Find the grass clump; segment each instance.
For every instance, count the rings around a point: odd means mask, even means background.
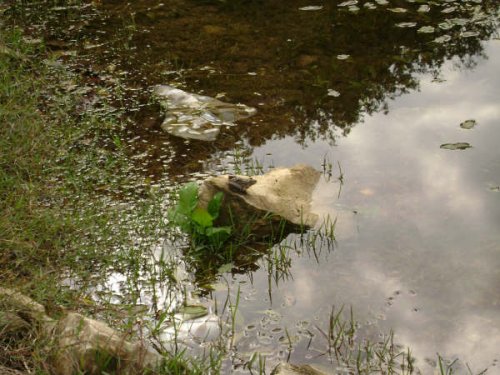
[[[67,238],[74,232],[75,226],[71,218],[61,214],[60,209],[49,204],[54,194],[49,181],[63,138],[55,135],[59,122],[52,122],[44,113],[52,112],[42,104],[49,102],[49,95],[46,89],[49,84],[48,67],[41,62],[44,52],[42,44],[25,43],[21,30],[15,28],[7,30],[0,25],[0,270],[0,286],[13,287],[27,294],[33,295],[55,313],[59,304],[67,304],[69,296],[57,287],[58,270],[61,265],[62,254]],[[0,365],[19,370],[36,369],[42,373],[46,370],[45,357],[46,352],[41,342],[37,347],[33,330],[27,325],[23,329],[15,331],[15,336],[4,325],[0,331]],[[0,321],[6,321],[10,327],[14,321],[11,313],[0,299]],[[57,116],[55,110],[51,115]]]
[[[42,52],[41,47],[24,43],[21,32],[16,29],[8,31],[0,29],[0,216],[0,266],[4,271],[0,276],[0,281],[14,283],[20,278],[25,281],[39,271],[41,266],[50,270],[57,266],[59,256],[58,251],[63,245],[65,235],[72,230],[71,221],[59,215],[59,210],[51,208],[47,205],[51,192],[47,182],[51,161],[55,159],[60,145],[59,139],[54,137],[54,130],[50,121],[45,121],[40,105],[44,100],[44,90],[46,83],[46,67],[32,57]]]

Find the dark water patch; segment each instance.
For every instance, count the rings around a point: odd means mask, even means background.
[[[362,2],[355,13],[348,9],[355,4],[336,2],[327,4],[315,11],[303,11],[304,1],[291,2],[273,1],[264,2],[176,1],[157,3],[142,1],[130,3],[111,1],[96,6],[84,5],[42,12],[35,5],[16,8],[27,17],[46,18],[43,22],[49,44],[76,50],[83,65],[92,67],[97,72],[113,70],[130,96],[130,100],[122,104],[129,110],[143,112],[139,103],[148,102],[152,85],[176,83],[188,91],[213,96],[224,95],[224,100],[244,103],[259,109],[259,116],[221,134],[225,138],[215,145],[215,149],[227,149],[234,146],[235,140],[248,139],[251,146],[259,146],[267,140],[292,135],[304,144],[307,139],[329,139],[334,143],[337,135],[332,128],[339,127],[345,136],[367,114],[387,109],[387,100],[419,87],[417,74],[426,72],[438,77],[443,62],[452,57],[458,58],[463,69],[473,68],[482,54],[481,40],[490,37],[495,29],[496,5],[492,2],[438,3],[423,9],[422,4],[397,1],[376,3]],[[159,127],[153,120],[144,124],[140,122],[132,130],[140,135],[150,134],[150,126]],[[195,143],[190,148],[194,158],[206,159],[206,147]],[[438,31],[428,35],[417,31],[424,27],[434,27]],[[438,37],[444,44],[432,43]],[[185,163],[179,157],[176,164]]]

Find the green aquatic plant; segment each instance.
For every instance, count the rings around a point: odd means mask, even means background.
[[[215,249],[220,249],[231,234],[231,227],[227,226],[214,226],[214,222],[218,218],[221,207],[223,197],[223,193],[218,191],[210,201],[206,209],[199,206],[199,191],[198,186],[195,182],[191,182],[184,185],[179,191],[179,199],[177,204],[173,209],[169,211],[169,220],[187,234],[191,236],[192,241],[196,249],[204,248]]]

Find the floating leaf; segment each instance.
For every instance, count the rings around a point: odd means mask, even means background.
[[[351,56],[347,54],[340,54],[336,56],[338,60],[345,60],[349,58]]]
[[[442,30],[448,30],[454,27],[455,25],[452,23],[448,21],[444,22],[443,22],[438,25]]]
[[[475,31],[467,31],[460,34],[460,36],[464,38],[479,36],[479,32]]]
[[[435,29],[433,26],[423,26],[416,31],[419,33],[434,33]]]
[[[474,128],[477,124],[475,120],[474,119],[470,119],[465,121],[460,124],[460,127],[464,129],[470,129]]]
[[[360,8],[358,6],[354,5],[350,6],[349,5],[348,10],[351,12],[356,12],[360,10]]]
[[[440,12],[447,14],[454,12],[456,9],[456,7],[449,7],[444,9]]]
[[[330,96],[335,97],[339,97],[340,95],[341,94],[337,91],[332,89],[328,89],[327,95]]]
[[[464,150],[472,147],[469,143],[463,142],[460,142],[456,143],[449,143],[443,144],[439,147],[442,149],[451,150]]]
[[[377,4],[378,3],[380,5],[386,5],[390,3],[386,0],[375,0]]]
[[[423,13],[429,12],[430,10],[430,6],[426,4],[424,4],[419,7],[417,11]]]
[[[418,24],[415,22],[403,22],[396,24],[397,27],[404,28],[412,28],[416,26]]]
[[[403,13],[407,12],[407,9],[402,8],[398,7],[399,8],[389,8],[388,10],[395,13]]]
[[[451,40],[451,36],[447,35],[444,35],[435,39],[434,40],[435,43],[441,43],[439,44],[445,43]]]
[[[345,7],[355,5],[359,2],[356,0],[349,0],[351,1],[346,1],[339,4],[338,3],[338,7]]]
[[[466,25],[469,21],[468,19],[460,18],[454,18],[449,20],[449,22],[453,23],[455,25],[462,26]]]
[[[299,8],[299,10],[306,11],[315,11],[323,9],[323,6],[307,6]]]

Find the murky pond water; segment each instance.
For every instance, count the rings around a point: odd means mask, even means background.
[[[127,134],[146,166],[143,173],[153,180],[178,182],[234,168],[235,153],[266,168],[306,163],[325,173],[315,192],[315,204],[319,212],[337,218],[335,245],[309,251],[298,248],[289,254],[291,263],[286,272],[275,272],[265,256],[252,271],[239,275],[224,274],[227,285],[209,294],[221,311],[229,288],[232,299],[240,287],[240,338],[235,347],[240,356],[257,351],[266,354],[270,364],[287,358],[288,334],[294,343],[291,362],[329,364],[328,356],[321,355],[326,345],[319,328],[328,319],[332,306],[351,306],[369,336],[394,329],[396,342],[410,348],[424,374],[435,367],[436,352],[447,358],[459,358],[477,372],[489,366],[492,375],[500,358],[500,89],[500,42],[498,32],[498,4],[493,1],[326,1],[280,0],[257,1],[166,0],[162,1],[103,1],[82,9],[84,17],[76,17],[71,9],[56,9],[54,17],[63,27],[49,29],[48,46],[65,54],[76,53],[81,64],[97,76],[104,73],[119,76],[128,96],[131,124]],[[161,132],[161,108],[149,100],[155,84],[175,85],[184,90],[258,108],[258,114],[222,129],[215,142],[190,141]],[[237,368],[238,355],[232,361]]]

